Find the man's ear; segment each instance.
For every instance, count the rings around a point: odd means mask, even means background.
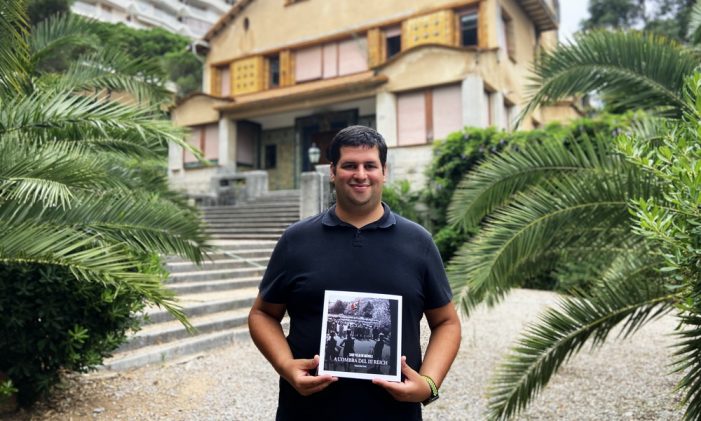
[[[329,169],[330,167],[330,181],[333,181],[335,176],[336,170],[335,164],[331,163]]]

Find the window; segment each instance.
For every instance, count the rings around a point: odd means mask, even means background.
[[[401,27],[392,27],[385,30],[385,40],[386,58],[388,59],[399,53],[401,50]]]
[[[397,99],[398,145],[402,146],[424,144],[433,140],[445,138],[449,133],[462,129],[462,91],[460,85],[448,85],[417,91],[398,94]]]
[[[351,74],[367,70],[368,66],[367,59],[367,40],[364,36],[331,43],[300,49],[295,52],[295,77],[298,82],[329,78]]]
[[[478,14],[476,10],[470,10],[458,14],[460,33],[460,46],[478,46]]]
[[[276,144],[265,145],[265,169],[272,169],[276,168],[277,159],[276,158]]]
[[[280,61],[279,54],[268,58],[268,68],[269,66],[268,75],[268,87],[271,88],[280,86]]]
[[[210,160],[216,163],[218,159],[219,150],[218,152],[218,124],[209,124],[200,126],[192,127],[190,137],[187,143],[200,150],[203,154],[205,159]],[[189,152],[183,149],[183,160],[185,168],[192,168],[201,166],[200,162]]]

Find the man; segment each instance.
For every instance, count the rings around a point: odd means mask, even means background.
[[[321,419],[334,412],[334,419],[363,419],[369,412],[379,419],[421,420],[420,403],[435,399],[437,392],[455,357],[460,343],[460,322],[451,301],[451,293],[439,254],[428,232],[418,225],[392,213],[381,201],[386,174],[387,147],[381,135],[371,128],[352,126],[338,132],[329,146],[328,157],[331,164],[331,181],[335,184],[337,203],[326,212],[299,222],[288,228],[276,246],[261,284],[259,294],[249,314],[249,328],[255,344],[281,376],[277,420],[304,420]],[[398,295],[403,296],[402,322],[402,383],[381,380],[339,379],[330,375],[314,376],[319,360],[324,290],[339,290]],[[424,314],[432,332],[423,362],[421,358],[419,325]],[[290,318],[290,332],[286,339],[280,324],[286,310]],[[336,410],[351,399],[363,403]]]

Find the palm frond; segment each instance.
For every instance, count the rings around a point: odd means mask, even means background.
[[[699,39],[699,29],[701,26],[701,1],[697,0],[690,12],[689,21],[687,29],[687,39],[694,43],[698,43]]]
[[[616,174],[594,174],[585,178],[577,175],[553,179],[533,187],[517,197],[506,207],[495,212],[482,231],[474,238],[463,246],[449,263],[447,269],[456,300],[467,315],[476,304],[485,301],[489,306],[497,303],[512,286],[519,284],[525,274],[537,273],[543,255],[570,245],[574,242],[612,245],[624,243],[631,232],[627,229],[621,230],[614,229],[630,227],[631,220],[627,205],[631,198],[657,194],[650,180],[632,169]]]
[[[132,139],[137,138],[150,143],[155,142],[162,143],[173,142],[189,150],[195,149],[184,141],[184,130],[173,126],[169,121],[154,117],[152,109],[117,103],[101,97],[77,96],[68,92],[38,91],[29,96],[16,98],[1,105],[0,112],[0,135],[16,131],[28,136],[45,136],[54,134],[65,140],[73,139],[122,138]],[[201,155],[195,150],[196,155]]]
[[[25,8],[25,2],[21,0],[5,0],[0,10],[0,70],[0,98],[7,97],[24,92],[28,81],[29,48],[27,41],[28,27]]]
[[[41,146],[31,144],[10,142],[3,138],[0,142],[0,212],[4,206],[3,202],[8,200],[22,206],[30,206],[37,204],[42,207],[57,207],[64,210],[70,207],[76,193],[81,191],[92,191],[108,189],[116,189],[127,190],[126,185],[110,171],[112,165],[105,157],[92,154],[86,154],[64,143],[51,143]]]
[[[511,150],[492,157],[464,178],[458,186],[448,208],[448,219],[450,223],[466,228],[477,225],[483,218],[495,209],[504,204],[516,193],[551,176],[559,177],[563,174],[612,172],[615,168],[627,165],[620,157],[612,152],[607,139],[598,139],[590,140],[585,138],[580,142],[574,142],[567,144],[556,142],[540,145],[530,145],[518,151]]]
[[[184,314],[174,299],[173,293],[163,287],[161,276],[148,273],[143,273],[139,270],[140,262],[132,257],[122,245],[104,246],[93,236],[69,227],[61,227],[26,223],[9,226],[4,224],[0,225],[0,263],[28,263],[56,265],[66,267],[80,280],[115,285],[132,289],[142,295],[155,304],[164,308],[185,325],[190,326]]]
[[[676,358],[674,366],[674,371],[680,373],[684,373],[677,387],[685,392],[682,404],[686,406],[685,417],[686,420],[698,420],[701,416],[701,315],[697,312],[685,312],[680,317],[680,323],[685,327],[676,334],[680,341],[674,345],[676,350],[674,354]],[[699,292],[695,293],[697,301]]]
[[[574,44],[560,46],[552,52],[543,52],[533,68],[534,75],[531,79],[529,102],[520,115],[520,119],[533,111],[537,106],[550,103],[570,96],[597,91],[606,96],[612,105],[621,109],[642,109],[653,110],[660,115],[679,118],[689,105],[685,103],[682,93],[685,78],[694,72],[699,63],[693,52],[677,42],[655,33],[594,31],[577,34]]]
[[[541,315],[538,322],[530,325],[511,351],[503,365],[499,367],[490,387],[489,419],[505,420],[524,409],[528,404],[546,385],[562,364],[579,351],[589,341],[593,347],[602,344],[614,328],[620,324],[625,323],[619,334],[627,338],[646,323],[672,310],[678,296],[666,290],[659,279],[642,278],[636,274],[626,278],[623,273],[624,280],[613,285],[605,284],[588,296],[562,298],[556,308],[551,308]]]
[[[113,49],[111,50],[103,50],[80,57],[56,83],[62,89],[76,91],[105,91],[118,93],[122,92],[132,95],[136,103],[148,102],[159,103],[169,99],[169,93],[164,87],[165,76],[158,60],[154,58],[131,58],[122,52]]]
[[[56,54],[63,52],[66,47],[79,47],[85,49],[90,49],[95,47],[98,41],[93,29],[91,21],[79,15],[75,15],[70,13],[64,14],[56,14],[40,22],[31,29],[31,35],[29,38],[29,44],[33,69],[41,65],[43,60]]]

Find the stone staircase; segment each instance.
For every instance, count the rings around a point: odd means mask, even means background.
[[[144,326],[116,351],[113,357],[104,361],[103,368],[110,370],[122,370],[164,361],[226,345],[240,339],[248,339],[247,315],[258,292],[257,288],[276,242],[286,227],[298,219],[299,211],[299,195],[294,192],[274,192],[258,201],[233,206],[204,208],[203,212],[219,250],[209,255],[209,260],[200,266],[179,258],[167,258],[166,267],[171,274],[166,285],[175,292],[185,313],[197,331],[191,334],[164,310],[157,308],[147,308]]]
[[[204,219],[208,224],[208,231],[215,239],[261,239],[277,240],[287,226],[299,219],[300,211],[300,195],[298,190],[282,190],[271,192],[251,202],[228,206],[209,207],[203,208]]]

